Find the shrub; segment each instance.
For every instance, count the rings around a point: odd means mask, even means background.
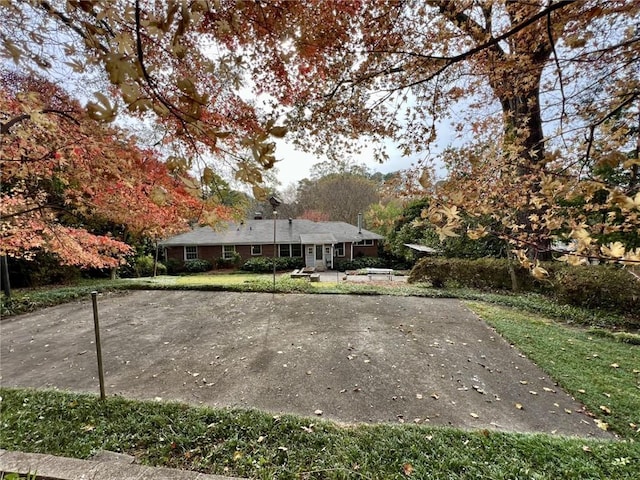
[[[354,270],[358,270],[368,268],[385,268],[388,266],[386,260],[382,258],[376,257],[361,257],[353,260],[336,260],[334,263],[334,269],[341,271]]]
[[[267,273],[273,271],[273,258],[269,257],[255,257],[246,261],[241,268],[242,270],[257,273]],[[276,270],[280,271],[285,270],[291,270],[304,267],[304,259],[300,257],[276,257]]]
[[[148,277],[153,276],[154,272],[154,259],[152,255],[144,255],[135,258],[134,265],[134,272],[137,277]],[[156,273],[159,275],[165,275],[167,272],[167,267],[163,264],[157,261],[156,268]]]
[[[192,259],[184,262],[184,270],[191,273],[196,273],[209,271],[212,267],[211,262],[203,259]]]
[[[600,308],[618,312],[640,318],[640,281],[626,270],[614,265],[600,265],[596,266],[583,266],[564,269],[556,274],[554,281],[556,298],[559,302],[589,308]]]
[[[232,258],[225,258],[221,257],[214,260],[215,267],[220,269],[231,268],[235,268],[239,266],[241,262],[241,257],[239,253],[233,252]]]
[[[549,273],[549,278],[540,281],[535,279],[528,270],[517,264],[513,266],[519,289],[524,292],[538,292],[554,297],[559,303],[591,309],[598,308],[629,315],[635,318],[640,318],[640,281],[627,271],[614,265],[606,265],[573,267],[559,262],[550,262],[542,265]],[[466,287],[484,290],[510,290],[512,286],[507,259],[486,259],[475,260],[434,258],[427,257],[420,260],[412,270],[408,279],[410,283],[427,281],[437,288],[448,286]]]
[[[166,270],[169,275],[177,275],[185,271],[184,262],[173,258],[170,258],[165,261]]]
[[[461,286],[486,290],[510,290],[513,286],[508,260],[504,259],[485,258],[476,260],[470,259],[450,259],[425,257],[416,264],[410,273],[409,282],[429,281],[435,287],[439,288],[447,285]],[[538,291],[544,289],[545,285],[535,280],[526,269],[515,263],[513,267],[519,289],[526,291]]]

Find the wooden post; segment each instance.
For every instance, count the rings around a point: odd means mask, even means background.
[[[100,399],[103,400],[105,399],[105,395],[104,378],[101,345],[99,326],[99,322],[97,304],[97,298],[98,292],[94,290],[91,294],[92,298],[93,310],[94,325],[97,357],[99,378],[100,390]]]

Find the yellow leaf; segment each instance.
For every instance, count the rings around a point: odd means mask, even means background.
[[[594,421],[598,427],[599,428],[605,431],[607,431],[609,427],[609,425],[605,422],[602,421],[598,419],[595,419]]]
[[[540,268],[539,262],[536,261],[536,265],[531,271],[532,276],[535,278],[540,280],[547,277],[549,275],[547,270],[541,267]]]
[[[601,247],[601,253],[605,256],[613,258],[622,258],[625,254],[625,246],[620,242],[612,242],[607,245]]]
[[[470,413],[470,417],[471,416],[474,418],[479,418],[479,415],[475,413]]]
[[[516,403],[515,405],[516,409],[521,410],[523,410],[523,405],[519,403]]]

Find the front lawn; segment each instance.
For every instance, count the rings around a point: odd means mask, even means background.
[[[187,469],[210,473],[266,479],[385,479],[389,478],[452,479],[636,479],[640,460],[640,444],[629,441],[600,441],[542,435],[497,433],[488,431],[468,431],[412,425],[338,425],[330,422],[287,415],[277,416],[255,411],[193,407],[175,403],[138,402],[114,397],[102,402],[95,396],[46,391],[11,390],[3,389],[1,403],[0,448],[84,458],[101,449],[129,453],[145,464]]]

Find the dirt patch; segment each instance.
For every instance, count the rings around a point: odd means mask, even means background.
[[[276,413],[292,413],[327,418],[342,422],[412,422],[468,428],[612,438],[610,434],[597,428],[582,406],[457,300],[380,296],[322,295],[173,291],[141,291],[98,299],[107,394],[134,398],[174,400],[220,407],[258,408]],[[2,385],[98,392],[98,386],[91,303],[87,301],[59,306],[2,321],[0,376]]]

